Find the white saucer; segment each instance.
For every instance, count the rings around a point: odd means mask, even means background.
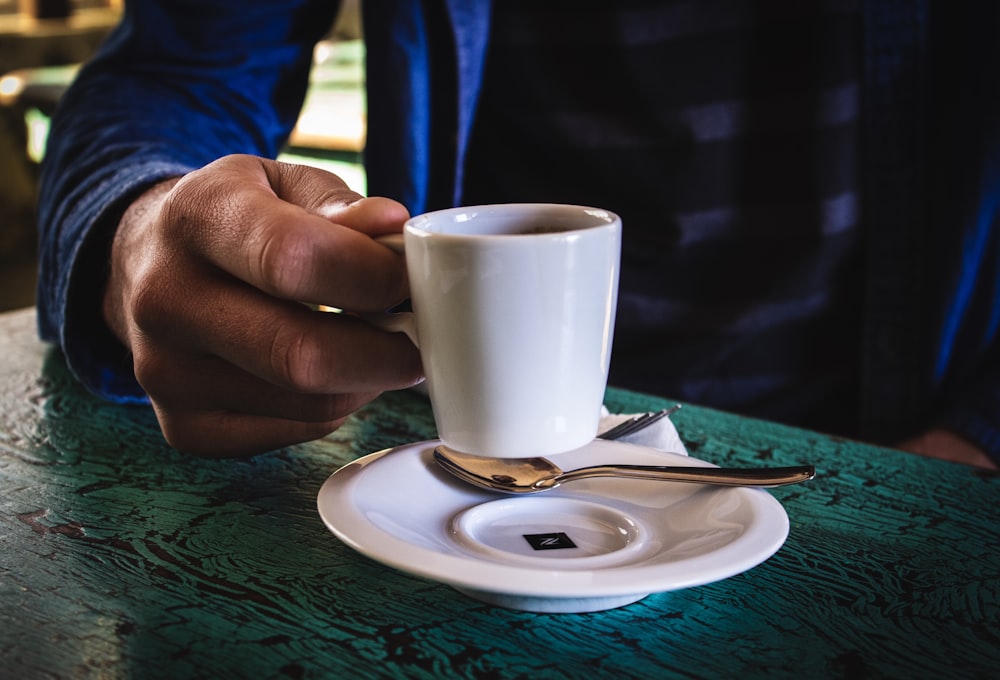
[[[335,535],[358,552],[401,571],[445,583],[472,597],[505,607],[540,612],[587,612],[619,607],[654,593],[701,585],[730,577],[758,565],[776,552],[787,538],[789,523],[783,507],[762,489],[709,487],[705,485],[605,478],[572,482],[551,491],[529,496],[513,496],[476,489],[450,476],[433,462],[434,440],[373,453],[338,469],[322,486],[317,500],[320,517]],[[633,464],[709,466],[703,461],[620,442],[597,440],[580,449],[550,458],[565,469],[612,462]]]

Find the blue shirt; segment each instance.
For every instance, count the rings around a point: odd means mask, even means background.
[[[1000,186],[999,101],[993,81],[1000,59],[993,38],[1000,8],[968,8],[943,0],[901,4],[871,0],[861,6],[864,48],[860,70],[862,260],[865,286],[858,308],[859,395],[855,403],[858,436],[887,443],[934,426],[949,427],[1000,458],[1000,387],[995,344],[1000,307],[1000,250],[995,223]],[[241,3],[234,0],[215,0],[181,7],[165,2],[129,3],[122,24],[66,96],[55,119],[42,180],[39,310],[41,335],[62,345],[71,368],[89,388],[112,399],[143,400],[126,354],[100,322],[100,290],[111,232],[129,199],[154,181],[194,169],[230,152],[276,156],[293,124],[304,94],[312,46],[330,24],[335,7],[319,1]],[[370,193],[400,198],[414,213],[447,202],[462,203],[466,168],[489,44],[490,3],[450,1],[425,16],[423,3],[389,0],[365,0],[368,59],[369,131],[366,160]],[[431,184],[441,158],[451,170],[447,192]],[[428,65],[450,60],[452,77],[433,77]],[[442,55],[440,39],[451,33],[454,47]],[[442,125],[454,134],[433,134]]]

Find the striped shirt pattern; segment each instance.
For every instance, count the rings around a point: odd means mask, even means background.
[[[465,202],[554,201],[595,205],[619,212],[624,222],[623,269],[611,384],[847,435],[856,427],[862,273],[859,180],[861,25],[857,0],[718,0],[590,2],[501,0],[494,2],[493,28],[482,95],[469,151],[464,190]]]

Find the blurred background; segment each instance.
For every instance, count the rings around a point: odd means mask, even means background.
[[[38,168],[43,156],[49,121],[62,93],[72,80],[79,66],[93,54],[121,17],[122,0],[0,0],[0,311],[34,305],[36,277],[36,205]],[[364,56],[358,0],[347,0],[325,39],[315,48],[314,67],[305,107],[281,160],[315,165],[339,174],[356,190],[364,194],[366,187],[360,154],[364,145],[366,126],[364,91]]]

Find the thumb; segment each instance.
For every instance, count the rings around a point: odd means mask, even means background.
[[[383,197],[372,197],[366,198],[349,188],[342,178],[325,170],[308,166],[275,162],[268,173],[271,186],[279,198],[338,224],[372,236],[399,232],[409,216],[407,208],[397,201]]]
[[[333,222],[374,237],[381,235],[400,232],[409,215],[408,210],[400,202],[384,197],[369,197],[359,199],[350,203],[336,203],[325,205],[319,214]]]

